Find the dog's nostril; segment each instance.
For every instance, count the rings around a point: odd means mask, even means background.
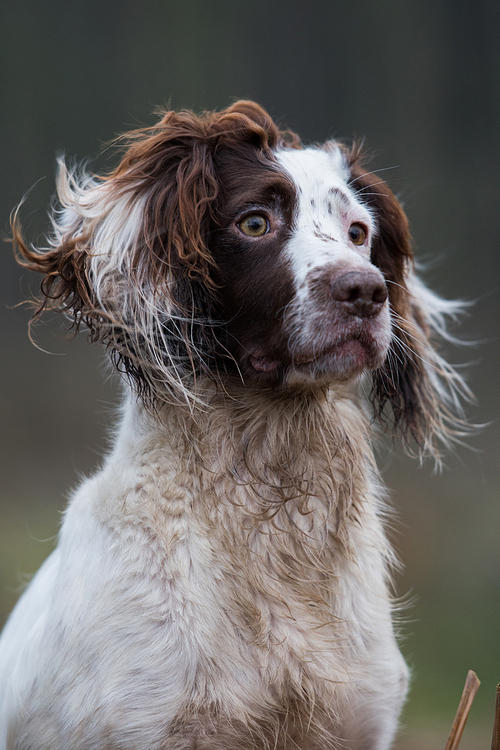
[[[354,286],[351,288],[347,287],[345,293],[346,299],[344,301],[353,302],[362,297],[362,289],[358,286]]]
[[[335,279],[331,285],[331,295],[333,299],[342,304],[343,309],[347,310],[349,314],[361,317],[370,317],[379,313],[388,296],[386,284],[381,276],[375,272],[351,271]]]
[[[381,304],[385,303],[387,299],[388,295],[388,291],[385,282],[380,282],[378,286],[374,289],[373,294],[373,302]]]

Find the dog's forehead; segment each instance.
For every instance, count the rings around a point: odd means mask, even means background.
[[[276,155],[277,160],[294,185],[297,201],[293,231],[285,249],[290,262],[297,288],[302,288],[305,280],[313,269],[333,263],[352,260],[352,250],[347,247],[347,231],[351,222],[362,222],[373,230],[374,222],[370,210],[361,203],[349,184],[350,173],[340,149],[333,146],[327,150],[320,148],[309,148],[301,150],[281,150]]]
[[[348,186],[349,172],[339,148],[328,150],[317,148],[307,148],[305,149],[284,149],[277,152],[276,157],[278,161],[294,183],[298,196],[300,204],[312,204],[314,208],[315,201],[324,199],[335,194],[342,198],[342,194],[347,199],[352,199],[352,194]]]

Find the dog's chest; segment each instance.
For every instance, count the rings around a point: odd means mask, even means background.
[[[53,633],[42,671],[30,699],[31,712],[47,723],[47,737],[54,731],[46,684],[59,694],[69,716],[68,738],[84,723],[89,737],[113,726],[123,747],[137,731],[152,749],[166,747],[165,738],[181,731],[180,747],[203,746],[188,738],[205,722],[207,736],[225,726],[261,726],[275,733],[288,715],[296,726],[305,726],[320,710],[322,726],[331,725],[328,712],[345,704],[362,681],[366,663],[378,646],[372,622],[384,620],[390,634],[389,604],[385,584],[382,528],[364,483],[350,487],[352,503],[344,508],[340,522],[335,495],[313,493],[306,503],[296,497],[273,509],[269,490],[185,461],[180,452],[161,441],[148,440],[147,444],[133,441],[134,451],[119,445],[99,476],[83,484],[68,510],[61,536],[60,565],[46,628]],[[234,735],[227,746],[236,746]]]
[[[347,667],[353,676],[353,654],[363,639],[364,619],[370,619],[373,598],[384,591],[382,563],[379,555],[364,566],[374,537],[380,534],[379,522],[364,498],[356,500],[365,505],[362,526],[359,522],[360,508],[355,504],[342,520],[344,538],[341,542],[334,498],[310,498],[306,504],[294,499],[260,518],[262,493],[249,486],[222,475],[202,475],[161,454],[142,462],[127,496],[126,510],[114,532],[127,535],[129,560],[135,559],[139,574],[148,580],[142,612],[155,623],[163,623],[169,635],[182,645],[176,659],[183,659],[190,682],[190,703],[205,702],[207,692],[248,703],[251,696],[295,694],[305,680],[344,681]],[[363,581],[359,563],[370,570],[370,581]]]

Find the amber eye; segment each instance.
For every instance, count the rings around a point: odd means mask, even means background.
[[[350,240],[356,245],[361,245],[365,242],[367,235],[366,229],[360,224],[355,223],[351,225],[348,233]]]
[[[247,216],[240,222],[238,224],[240,231],[244,234],[251,237],[260,237],[266,234],[269,230],[269,223],[266,217],[260,214],[252,214]]]

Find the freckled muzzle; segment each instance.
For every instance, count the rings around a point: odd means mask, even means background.
[[[354,377],[364,370],[374,369],[382,364],[386,356],[391,336],[391,327],[388,306],[388,290],[383,276],[379,270],[370,264],[365,267],[345,266],[341,268],[332,264],[327,267],[315,269],[306,280],[307,293],[297,301],[294,330],[290,339],[292,346],[292,367],[303,373],[307,380],[331,375],[333,379],[344,379]]]
[[[285,317],[284,344],[280,351],[267,352],[265,348],[254,349],[249,360],[252,370],[273,378],[282,373],[285,381],[289,384],[327,378],[344,380],[380,366],[385,359],[391,336],[391,327],[388,305],[388,290],[383,276],[377,268],[367,264],[366,268],[330,265],[312,270],[303,287],[306,291],[291,304]]]

